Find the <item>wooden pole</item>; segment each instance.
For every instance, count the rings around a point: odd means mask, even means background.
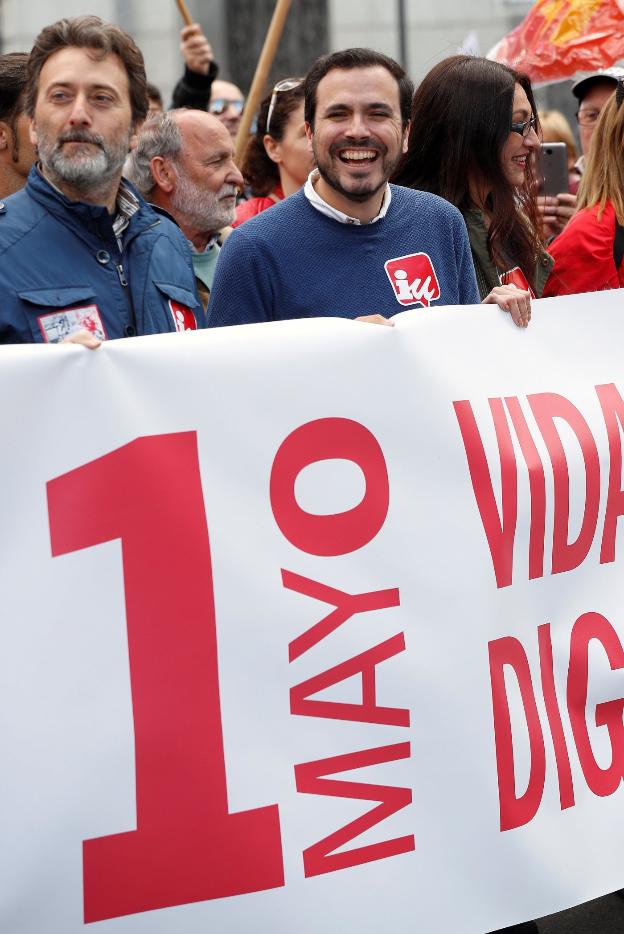
[[[274,11],[259,59],[249,93],[247,97],[236,139],[235,150],[235,161],[240,166],[243,154],[247,144],[251,123],[261,101],[265,87],[283,31],[291,4],[291,0],[277,0]]]
[[[186,4],[184,0],[176,0],[177,5],[186,26],[193,24],[194,21]]]

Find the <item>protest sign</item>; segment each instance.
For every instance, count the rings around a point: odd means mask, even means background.
[[[0,930],[16,934],[260,932],[483,932],[568,907],[624,885],[619,827],[623,821],[624,591],[618,517],[623,511],[621,440],[624,421],[621,307],[618,292],[536,301],[527,331],[494,307],[424,309],[399,315],[394,329],[329,318],[109,342],[93,353],[76,346],[7,347],[0,358],[2,460],[0,466],[0,738],[3,753],[0,774]]]

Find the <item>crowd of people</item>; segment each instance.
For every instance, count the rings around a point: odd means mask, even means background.
[[[578,158],[572,135],[551,113],[542,119],[556,138],[568,143],[569,170],[579,189],[541,196],[536,158],[542,135],[530,79],[508,67],[482,58],[456,54],[435,65],[416,90],[400,64],[370,49],[348,49],[320,57],[305,76],[281,78],[263,99],[240,169],[234,161],[234,145],[246,99],[236,84],[219,79],[213,51],[198,24],[181,30],[185,70],[174,91],[172,108],[165,111],[157,87],[148,84],[142,54],[130,35],[92,15],[58,21],[42,30],[30,52],[0,55],[0,344],[72,341],[94,348],[107,339],[292,318],[339,316],[390,325],[392,316],[403,309],[482,303],[497,305],[521,328],[529,325],[532,298],[624,286],[624,106],[624,82],[612,69],[576,83],[582,156]]]
[[[198,24],[184,27],[180,36],[185,65],[168,111],[156,86],[148,84],[141,52],[128,33],[91,15],[58,21],[41,32],[30,52],[0,55],[0,280],[7,298],[0,308],[0,343],[73,340],[94,347],[104,339],[288,318],[335,315],[389,324],[398,310],[482,302],[499,305],[522,328],[531,320],[531,298],[618,287],[624,280],[624,180],[618,155],[622,145],[624,88],[617,68],[583,78],[572,89],[579,102],[580,159],[566,121],[554,111],[543,115],[543,132],[529,78],[499,63],[466,55],[451,56],[433,67],[416,89],[397,62],[373,50],[351,49],[320,57],[306,75],[280,79],[263,99],[239,169],[233,151],[246,99],[237,85],[219,78],[213,50]],[[567,144],[570,190],[553,195],[540,194],[538,151],[543,134]]]

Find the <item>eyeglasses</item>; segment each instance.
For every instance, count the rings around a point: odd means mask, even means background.
[[[519,134],[523,137],[527,136],[531,130],[535,130],[537,119],[535,115],[533,115],[526,121],[511,124],[511,131]]]
[[[266,126],[266,133],[269,134],[270,130],[270,124],[277,98],[277,93],[293,90],[302,84],[304,78],[294,77],[286,78],[278,82],[273,89],[268,111]]]
[[[581,126],[591,126],[596,123],[601,111],[593,108],[579,109],[576,114],[577,123]]]
[[[244,106],[244,100],[238,99],[233,99],[217,98],[210,101],[208,108],[209,112],[217,116],[222,115],[227,109],[231,107],[237,116],[241,116]]]

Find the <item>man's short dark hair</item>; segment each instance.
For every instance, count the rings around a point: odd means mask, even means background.
[[[34,118],[40,72],[49,57],[60,49],[76,47],[88,50],[95,60],[100,60],[110,54],[116,54],[121,60],[127,73],[133,124],[144,120],[148,110],[147,84],[143,56],[137,45],[129,34],[116,25],[103,22],[98,16],[86,15],[60,20],[42,30],[36,38],[28,62],[28,83],[26,101],[26,109],[29,116]]]
[[[25,103],[24,94],[27,82],[28,53],[14,52],[0,55],[0,120],[13,127],[16,119],[24,110]]]
[[[304,91],[304,114],[306,122],[313,128],[316,110],[316,99],[318,83],[332,70],[337,69],[348,70],[358,68],[383,67],[394,77],[398,85],[401,117],[404,129],[410,120],[412,99],[414,91],[414,85],[400,64],[385,54],[366,48],[351,48],[322,56],[314,62],[305,80]]]
[[[161,93],[158,87],[154,83],[147,82],[146,89],[148,97],[149,102],[155,102],[162,111],[163,108],[163,98]]]

